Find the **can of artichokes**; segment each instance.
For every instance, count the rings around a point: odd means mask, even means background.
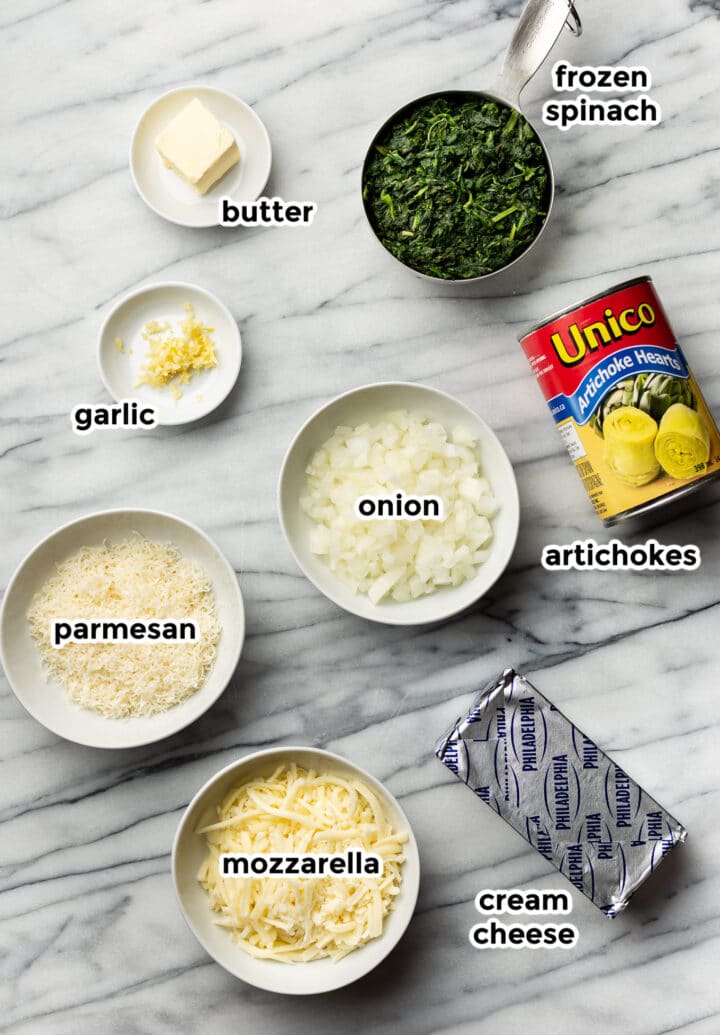
[[[691,491],[720,474],[720,434],[678,343],[649,276],[627,281],[549,317],[519,338],[574,464],[599,517],[607,527]]]

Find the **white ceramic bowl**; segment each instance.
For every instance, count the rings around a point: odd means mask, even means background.
[[[300,430],[289,447],[281,470],[278,492],[279,515],[283,530],[297,563],[311,582],[331,600],[349,612],[364,618],[391,625],[415,625],[443,620],[470,607],[487,593],[507,567],[515,547],[519,522],[519,504],[516,480],[509,459],[494,432],[480,417],[458,400],[436,389],[414,383],[388,382],[360,387],[337,397],[314,413]],[[306,468],[315,451],[327,440],[339,425],[355,425],[380,419],[389,411],[404,409],[435,419],[447,427],[462,426],[477,434],[483,472],[500,504],[500,510],[492,522],[494,533],[489,557],[472,578],[456,588],[444,588],[406,604],[387,600],[375,606],[366,595],[356,594],[332,572],[324,560],[310,551],[310,534],[314,524],[301,508],[300,499],[306,492]]]
[[[127,748],[155,742],[182,729],[205,713],[226,688],[236,668],[243,644],[245,628],[243,601],[234,571],[216,545],[197,527],[169,514],[145,510],[106,510],[66,524],[41,541],[22,562],[11,579],[0,612],[0,658],[10,685],[19,701],[32,716],[50,730],[65,739],[89,746],[103,748]],[[194,694],[174,708],[153,716],[116,720],[106,718],[69,701],[62,686],[46,678],[41,665],[40,653],[30,634],[26,615],[34,595],[54,572],[56,565],[84,546],[123,541],[135,532],[157,542],[172,542],[188,560],[199,563],[212,579],[216,607],[222,630],[215,663],[204,685]]]
[[[242,349],[238,325],[225,305],[210,292],[195,285],[181,282],[167,282],[138,288],[115,304],[103,323],[98,340],[98,361],[101,377],[107,389],[116,401],[135,399],[144,405],[154,407],[160,425],[178,425],[198,420],[211,412],[225,400],[235,384],[240,370]],[[183,396],[175,400],[169,388],[158,389],[148,385],[135,385],[148,348],[142,338],[143,327],[150,320],[168,321],[175,326],[188,315],[183,306],[191,303],[196,317],[214,330],[213,337],[218,363],[215,367],[197,372],[188,384],[179,386]],[[119,337],[125,350],[121,352],[115,343]]]
[[[306,995],[327,992],[347,985],[369,972],[385,958],[401,938],[413,915],[419,889],[420,869],[418,848],[407,818],[393,795],[372,776],[351,762],[327,751],[305,747],[281,747],[256,752],[228,765],[207,782],[192,799],[178,827],[172,851],[172,872],[179,903],[188,926],[209,955],[235,976],[259,988],[287,994]],[[258,775],[270,775],[279,764],[294,762],[305,769],[313,768],[346,777],[360,777],[374,790],[396,829],[407,831],[401,889],[392,912],[385,918],[381,935],[337,962],[327,959],[292,964],[252,958],[236,944],[227,930],[215,925],[207,894],[197,882],[197,873],[206,854],[205,839],[195,831],[216,818],[216,807],[234,784]]]
[[[170,90],[151,103],[141,116],[133,133],[130,150],[130,170],[136,189],[148,206],[163,218],[180,225],[194,227],[209,227],[219,225],[219,198],[229,197],[236,202],[252,202],[260,196],[268,180],[272,159],[271,145],[267,131],[259,117],[249,105],[228,92],[212,87],[196,84]],[[165,166],[155,146],[156,138],[182,109],[194,98],[200,99],[219,121],[234,134],[240,153],[240,161],[204,195],[199,195],[176,174]]]

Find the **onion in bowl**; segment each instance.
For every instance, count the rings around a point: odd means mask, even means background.
[[[393,411],[372,424],[366,422],[356,427],[340,426],[316,452],[306,470],[307,484],[300,506],[315,524],[310,537],[310,550],[323,558],[334,573],[356,593],[366,594],[374,605],[386,600],[404,603],[432,593],[444,586],[456,587],[474,576],[478,567],[489,557],[493,532],[491,522],[499,508],[488,482],[482,475],[477,437],[470,430],[456,426],[450,431],[439,421],[404,410]],[[439,497],[443,505],[443,520],[366,520],[355,511],[359,498],[394,496],[399,492],[413,497]]]

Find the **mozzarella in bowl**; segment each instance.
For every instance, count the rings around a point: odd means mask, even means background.
[[[196,831],[206,840],[207,851],[197,879],[206,892],[218,926],[229,931],[235,942],[252,957],[283,962],[307,962],[329,957],[337,961],[379,936],[400,889],[407,831],[395,830],[379,797],[361,777],[299,767],[294,761],[280,763],[269,776],[258,775],[232,786],[217,808],[217,816]],[[330,852],[330,859],[357,849],[373,855],[380,864],[378,874],[367,876],[351,867],[350,875],[338,876],[324,868],[308,877],[303,861],[317,863],[313,853]],[[265,856],[275,861],[271,873],[276,874],[284,855],[299,864],[284,877],[240,875],[222,865],[227,856],[239,852],[247,860]]]
[[[419,851],[408,818],[390,791],[369,773],[347,759],[320,749],[291,745],[257,752],[232,762],[208,781],[193,798],[180,822],[173,847],[172,870],[175,887],[182,913],[191,930],[209,954],[232,974],[259,988],[290,995],[311,995],[343,987],[366,974],[381,962],[399,941],[411,920],[418,894],[420,875]],[[290,964],[248,953],[228,927],[216,921],[226,918],[222,911],[214,911],[208,892],[201,882],[205,874],[208,852],[207,835],[198,832],[217,823],[224,804],[231,808],[234,789],[247,786],[257,779],[268,780],[281,767],[285,772],[294,765],[296,769],[337,778],[349,784],[359,783],[372,794],[382,815],[381,827],[390,829],[390,836],[402,835],[401,850],[404,861],[386,859],[388,878],[396,863],[402,879],[393,881],[398,893],[392,896],[392,908],[383,916],[379,936],[370,938],[356,950],[335,959],[330,955],[305,961],[296,959]],[[373,852],[382,851],[383,834],[372,842]],[[239,848],[233,844],[231,852],[252,850],[252,844],[244,849],[241,836]],[[241,894],[246,881],[235,881],[237,895]],[[329,843],[313,850],[321,852],[332,850]],[[237,816],[228,816],[230,827],[236,827]]]

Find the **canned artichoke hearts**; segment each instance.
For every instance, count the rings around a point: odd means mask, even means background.
[[[519,338],[570,455],[599,517],[607,526],[698,487],[703,481],[720,473],[720,433],[677,342],[650,278],[641,276],[558,313]]]

